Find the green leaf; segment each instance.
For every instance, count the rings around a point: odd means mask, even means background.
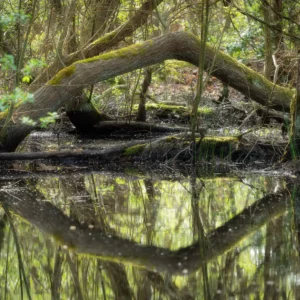
[[[6,54],[1,58],[0,59],[1,69],[4,71],[12,70],[16,70],[16,66],[14,62],[14,58],[13,55]]]
[[[23,75],[22,82],[25,83],[30,83],[31,82],[32,76],[28,75],[24,76]]]
[[[55,122],[59,117],[59,115],[55,112],[48,112],[48,116],[41,118],[40,119],[41,125],[40,123],[41,128],[45,128],[50,124]]]
[[[23,116],[21,120],[22,123],[26,125],[34,126],[38,123],[34,121],[30,118],[26,116]]]

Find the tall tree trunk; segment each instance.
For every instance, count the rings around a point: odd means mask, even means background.
[[[272,22],[277,29],[277,30],[274,31],[274,38],[275,46],[277,49],[278,50],[283,50],[284,48],[284,40],[282,32],[283,28],[283,25],[281,16],[279,16],[283,14],[283,0],[271,0],[272,10],[273,8],[273,13]],[[288,8],[288,3],[287,6]]]
[[[140,99],[136,121],[145,122],[146,122],[146,95],[149,87],[151,83],[152,75],[152,69],[148,68],[145,71],[145,75],[144,80],[142,84],[142,90],[140,94]]]
[[[104,34],[109,28],[111,24],[110,20],[115,14],[120,4],[120,0],[91,0],[86,7],[85,20],[82,24],[81,30],[80,39],[81,48],[83,48],[87,45],[104,35]]]
[[[266,25],[271,23],[271,10],[269,4],[268,2],[267,4],[267,0],[263,0],[261,4],[261,7],[263,12],[264,20],[266,24],[263,25],[264,29],[264,40],[265,58],[264,73],[265,77],[269,80],[271,79],[272,69],[272,44],[271,31],[268,25]]]

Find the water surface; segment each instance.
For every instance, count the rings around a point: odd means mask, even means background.
[[[280,177],[251,175],[243,176],[229,175],[217,177],[192,178],[181,176],[175,178],[153,175],[136,176],[130,172],[122,173],[98,172],[86,174],[75,173],[71,175],[34,176],[0,181],[1,186],[0,195],[3,206],[1,210],[1,222],[0,299],[19,299],[22,294],[26,300],[29,294],[32,299],[296,299],[300,291],[299,246],[298,235],[300,209],[297,189]]]

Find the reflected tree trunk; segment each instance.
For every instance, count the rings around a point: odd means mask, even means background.
[[[115,232],[109,228],[106,218],[104,203],[100,201],[97,194],[98,192],[97,186],[94,180],[94,175],[89,176],[92,195],[85,189],[84,177],[79,177],[78,179],[71,182],[67,181],[62,184],[67,197],[71,203],[71,218],[84,223],[88,226],[92,224],[103,233],[113,234]],[[101,261],[101,264],[107,275],[111,283],[116,299],[132,299],[133,295],[127,279],[127,275],[123,266],[117,263],[111,262]],[[82,296],[80,285],[78,278],[78,274],[73,261],[67,258],[73,277],[77,294]],[[84,199],[85,206],[81,201],[77,202],[78,199]]]
[[[272,222],[271,222],[266,225],[266,241],[265,248],[264,269],[264,300],[266,300],[273,299],[274,295],[273,280],[273,278],[271,274],[272,270],[272,266],[271,259],[273,231],[273,226]]]
[[[212,231],[208,235],[210,251],[206,251],[205,257],[199,251],[200,247],[199,243],[195,243],[187,247],[176,250],[172,250],[160,247],[141,245],[130,240],[111,235],[96,229],[91,229],[87,226],[69,218],[62,212],[50,203],[45,201],[37,201],[33,199],[42,199],[41,195],[35,191],[27,189],[23,187],[22,190],[16,188],[8,193],[4,190],[0,190],[0,196],[10,208],[12,210],[47,234],[53,235],[65,245],[70,247],[79,254],[88,254],[106,258],[108,260],[131,263],[144,268],[154,269],[159,272],[163,272],[167,271],[172,274],[186,275],[195,272],[205,262],[211,260],[235,247],[241,240],[255,232],[270,220],[281,215],[286,212],[287,202],[289,198],[289,194],[286,190],[279,194],[270,194],[257,201],[227,222],[222,226]],[[75,226],[75,230],[70,230],[70,226]]]
[[[4,244],[5,231],[7,219],[7,217],[5,214],[0,221],[0,253],[2,253]]]
[[[75,258],[73,260],[68,252],[66,255],[66,260],[70,268],[74,283],[74,289],[76,293],[76,299],[81,300],[85,299],[84,298],[83,296],[79,278],[78,274],[78,270],[76,266],[77,258],[77,256],[73,257]]]
[[[61,252],[61,248],[59,247],[58,247],[56,252],[55,259],[54,267],[52,276],[51,285],[51,299],[54,300],[59,300],[60,298],[60,292],[62,277],[62,265],[65,259]]]
[[[297,185],[294,189],[293,205],[294,221],[294,226],[296,233],[297,237],[297,241],[298,245],[297,245],[299,261],[300,261],[300,189]]]
[[[193,221],[194,235],[198,237],[199,250],[200,256],[204,257],[208,257],[209,243],[204,228],[202,220],[199,206],[200,196],[201,190],[205,187],[202,181],[198,185],[196,181],[197,178],[194,175],[191,180],[191,204],[193,215]],[[207,265],[207,261],[204,260],[201,264],[202,275],[203,281],[203,294],[206,300],[211,300],[211,295]]]

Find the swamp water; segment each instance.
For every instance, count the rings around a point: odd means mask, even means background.
[[[239,177],[233,175],[192,179],[184,176],[171,176],[153,175],[139,176],[126,173],[94,172],[83,174],[79,171],[69,175],[23,176],[13,180],[1,179],[0,197],[3,205],[1,210],[0,251],[0,299],[9,299],[28,299],[28,292],[32,299],[296,299],[300,297],[300,259],[299,250],[300,202],[296,188],[279,177],[261,176],[256,174]]]

